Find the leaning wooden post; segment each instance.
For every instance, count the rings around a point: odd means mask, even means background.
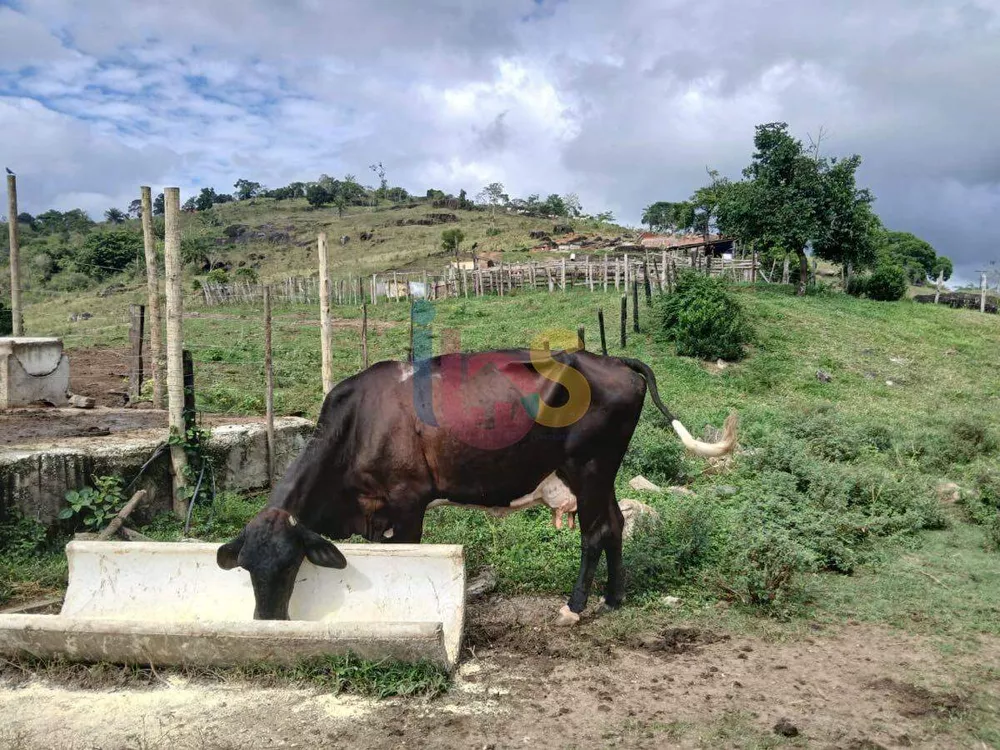
[[[332,338],[332,326],[330,310],[329,265],[327,236],[325,232],[318,235],[319,276],[319,285],[321,336],[322,375],[324,397],[333,387]]]
[[[130,320],[130,327],[129,334],[131,349],[129,376],[129,402],[134,403],[140,400],[143,378],[143,365],[142,350],[144,335],[145,306],[133,304],[129,306]]]
[[[600,334],[602,355],[607,356],[608,354],[605,330],[605,325],[603,308],[599,308],[598,313],[599,330]]]
[[[263,289],[264,321],[264,356],[266,387],[266,397],[265,402],[266,410],[267,466],[269,487],[274,487],[275,473],[275,446],[274,423],[274,389],[272,339],[272,324],[271,291],[270,286],[265,285]]]
[[[363,366],[366,370],[369,366],[368,342],[367,335],[368,327],[367,304],[362,304],[362,317],[361,340]]]
[[[170,434],[174,438],[182,442],[170,446],[174,488],[173,497],[173,511],[180,519],[185,517],[188,460],[183,443],[186,442],[184,405],[185,401],[184,382],[182,321],[183,317],[181,248],[179,188],[169,187],[164,189],[165,229],[166,311],[167,386]]]
[[[639,324],[638,301],[638,282],[633,277],[632,286],[633,308],[633,330],[636,334],[640,332]]]
[[[21,299],[21,285],[19,255],[19,237],[16,178],[14,174],[7,174],[8,203],[8,222],[10,253],[9,257],[11,280],[12,333],[14,337],[23,336],[23,325]]]
[[[620,346],[624,349],[627,344],[627,311],[628,307],[627,300],[627,294],[621,294],[620,315]]]
[[[943,268],[939,272],[938,277],[936,283],[936,287],[934,303],[936,305],[938,304],[941,291],[943,284]]]

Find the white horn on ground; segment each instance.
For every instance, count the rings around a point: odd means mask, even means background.
[[[722,439],[715,443],[707,443],[695,439],[679,420],[673,420],[671,425],[686,448],[697,455],[704,457],[716,457],[730,453],[736,445],[737,438],[738,416],[736,412],[732,412],[725,421]]]

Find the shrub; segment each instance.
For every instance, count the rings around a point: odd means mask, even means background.
[[[804,590],[798,574],[811,568],[813,564],[810,555],[781,531],[768,529],[748,515],[742,523],[740,544],[730,546],[729,553],[717,568],[714,583],[724,598],[744,606],[756,608],[774,616],[785,616],[798,607],[804,597]]]
[[[908,288],[908,281],[904,269],[899,265],[882,262],[865,282],[865,293],[870,299],[881,301],[895,301],[903,298]]]
[[[259,278],[258,273],[255,268],[247,267],[241,267],[235,271],[234,275],[237,280],[254,284],[258,282]]]
[[[996,552],[1000,552],[1000,512],[996,512],[987,527],[987,541],[988,549]]]
[[[684,497],[676,501],[655,505],[661,519],[645,517],[639,519],[630,539],[626,542],[623,553],[623,566],[628,594],[634,596],[657,595],[670,588],[706,563],[715,545],[718,522],[714,510],[700,498]]]
[[[89,276],[98,279],[102,279],[125,270],[133,261],[141,265],[143,254],[143,242],[141,234],[131,229],[119,229],[108,231],[92,233],[85,239],[82,247],[75,258],[81,266],[81,270]]]
[[[91,285],[93,281],[87,274],[76,271],[63,271],[53,275],[48,281],[47,285],[51,290],[68,292],[73,291],[79,291],[85,289]]]
[[[742,306],[727,289],[723,281],[689,271],[681,274],[674,294],[658,297],[654,315],[663,338],[675,342],[679,355],[712,359],[721,358],[729,360],[741,359],[744,355],[744,346],[752,339],[752,330]]]
[[[225,269],[217,268],[210,271],[207,275],[206,280],[209,282],[217,284],[224,284],[228,282],[228,275]]]
[[[674,436],[673,432],[661,427],[640,420],[633,435],[622,463],[622,469],[629,477],[640,474],[655,482],[672,483],[680,477],[682,468],[683,446]]]
[[[59,518],[65,520],[73,519],[78,524],[95,531],[104,527],[121,508],[126,500],[123,496],[122,479],[116,476],[93,476],[94,486],[66,492],[66,499],[68,506],[59,513]]]

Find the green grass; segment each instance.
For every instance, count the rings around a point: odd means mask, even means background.
[[[27,679],[40,676],[53,681],[85,688],[134,687],[159,683],[164,677],[173,674],[205,681],[253,683],[257,687],[280,685],[314,686],[334,694],[350,694],[379,699],[397,696],[418,696],[431,698],[446,692],[450,684],[450,677],[440,666],[427,662],[406,663],[393,660],[372,661],[349,654],[315,657],[290,666],[268,663],[251,663],[221,668],[185,667],[154,669],[148,665],[120,665],[105,663],[84,664],[58,659],[42,660],[27,656],[14,659],[0,659],[0,680],[15,684]]]
[[[740,579],[734,593],[731,578],[748,565],[793,565],[797,585],[819,581],[841,597],[844,611],[861,585],[877,619],[921,628],[901,610],[880,609],[895,591],[918,609],[949,591],[921,573],[906,574],[907,556],[949,539],[984,567],[989,557],[982,528],[942,516],[933,495],[933,484],[944,477],[971,488],[983,467],[996,463],[1000,435],[987,417],[1000,407],[1000,383],[993,364],[1000,360],[1000,321],[994,316],[904,302],[887,304],[824,293],[797,299],[785,288],[743,287],[735,290],[758,331],[748,359],[720,370],[713,364],[679,356],[649,333],[650,308],[640,305],[643,334],[631,333],[624,353],[617,343],[617,295],[581,291],[517,293],[507,298],[453,299],[434,302],[435,352],[446,329],[458,329],[464,351],[530,345],[537,337],[586,325],[591,349],[597,347],[596,310],[606,309],[610,352],[640,357],[655,369],[663,399],[697,435],[706,423],[718,426],[731,409],[741,412],[743,446],[753,454],[736,458],[722,475],[708,472],[706,462],[678,456],[677,441],[649,402],[618,480],[618,495],[652,503],[665,519],[663,531],[640,536],[629,551],[632,600],[644,606],[662,590],[683,590],[696,600],[731,598],[787,616],[820,611],[807,590],[789,590],[782,603],[768,600],[767,581]],[[428,513],[426,541],[464,543],[471,570],[493,564],[504,592],[568,592],[579,562],[578,533],[553,531],[541,509],[498,520],[481,513],[447,508]],[[185,322],[186,345],[195,352],[199,407],[206,411],[259,415],[263,409],[262,331],[259,310],[246,307],[202,308],[193,299],[188,308],[202,314]],[[315,417],[321,400],[319,333],[314,309],[291,304],[275,310],[276,410]],[[404,357],[409,338],[406,303],[372,306],[371,360]],[[223,496],[212,509],[197,508],[193,535],[208,539],[229,539],[264,501]],[[361,369],[355,307],[337,307],[334,354],[335,378],[347,377]],[[121,304],[101,299],[95,319],[71,325],[69,347],[117,344],[121,339],[113,326]],[[628,488],[627,480],[638,471],[661,483],[684,482],[698,493],[698,514],[669,496],[640,496]],[[940,628],[973,627],[996,611],[967,603],[941,622]],[[55,304],[28,308],[29,326],[59,333],[64,314]],[[782,554],[765,563],[733,556],[749,540]],[[150,534],[176,539],[176,523],[160,520]],[[817,368],[830,373],[831,383],[817,381]],[[870,586],[885,586],[884,596],[876,597]],[[897,590],[900,575],[914,584]],[[853,573],[852,578],[828,574],[834,570]]]

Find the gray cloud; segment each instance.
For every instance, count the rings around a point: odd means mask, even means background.
[[[706,165],[735,177],[750,158],[754,124],[782,120],[801,138],[823,126],[831,134],[823,149],[832,154],[862,153],[862,178],[878,194],[877,208],[888,226],[916,231],[954,258],[963,276],[999,253],[1000,233],[989,222],[1000,208],[1000,150],[992,136],[1000,111],[995,93],[1000,62],[1000,9],[995,1],[888,0],[812,5],[780,0],[768,4],[669,0],[466,3],[456,0],[416,3],[393,0],[344,5],[307,0],[147,3],[23,0],[17,10],[0,6],[0,127],[17,135],[18,149],[4,158],[17,164],[28,211],[78,201],[93,213],[132,197],[139,183],[229,186],[243,175],[271,184],[349,171],[370,182],[367,164],[382,159],[391,182],[415,189],[477,190],[488,181],[503,180],[511,194],[577,192],[588,210],[612,208],[621,219],[636,223],[646,202],[684,197],[706,180]]]

